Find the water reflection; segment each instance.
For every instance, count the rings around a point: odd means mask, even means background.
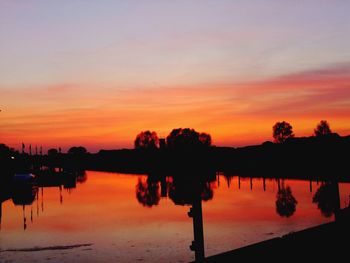
[[[214,193],[212,187],[211,182],[215,181],[215,173],[202,175],[200,176],[195,176],[192,174],[182,174],[173,176],[173,181],[169,185],[169,198],[173,201],[175,205],[187,205],[191,206],[188,213],[188,216],[193,219],[193,225],[194,241],[190,244],[190,249],[195,252],[195,261],[201,261],[205,258],[204,245],[204,237],[202,207],[202,201],[208,201],[213,199]]]
[[[27,216],[26,207],[30,207],[30,220],[33,224],[33,207],[36,200],[36,215],[39,216],[39,214],[44,212],[44,188],[49,187],[58,187],[59,191],[59,199],[61,204],[63,204],[63,199],[62,188],[66,189],[70,193],[72,189],[76,188],[77,183],[85,183],[87,180],[87,176],[85,170],[64,171],[63,169],[48,168],[36,172],[37,176],[33,182],[12,182],[0,189],[0,229],[1,231],[2,215],[2,203],[10,199],[15,206],[22,206],[23,230],[27,230]]]
[[[139,203],[146,207],[150,207],[158,205],[162,197],[169,197],[175,205],[190,206],[188,216],[193,219],[193,224],[194,240],[190,246],[190,249],[195,252],[195,257],[196,261],[200,261],[205,258],[204,245],[204,237],[202,207],[202,201],[208,201],[213,199],[214,193],[212,185],[216,181],[217,186],[220,187],[220,175],[215,173],[208,173],[204,175],[197,174],[197,175],[186,173],[174,174],[170,176],[164,176],[160,174],[151,174],[146,177],[139,177],[136,187],[136,197]],[[331,217],[336,211],[340,209],[339,188],[337,182],[321,182],[321,184],[313,196],[312,202],[317,204],[323,216],[327,218]],[[285,183],[285,179],[274,179],[277,183],[277,189],[275,205],[275,210],[278,215],[283,218],[287,218],[291,217],[295,214],[298,202],[293,194],[292,187]],[[222,177],[226,180],[227,188],[231,187],[233,176],[227,175]],[[267,189],[266,182],[266,178],[262,178],[262,188],[265,193]],[[249,177],[249,184],[250,191],[253,191],[253,178]],[[238,190],[241,190],[241,182],[242,178],[238,176]],[[312,180],[309,183],[309,191],[312,192]]]
[[[35,200],[38,191],[38,187],[37,186],[29,185],[15,185],[14,188],[12,198],[14,205],[18,206],[22,206],[23,218],[23,228],[25,231],[27,227],[26,206],[30,206],[32,205]],[[30,219],[32,223],[33,221],[33,210],[31,206],[30,216]]]
[[[332,215],[336,216],[340,201],[338,184],[334,182],[321,182],[279,179],[239,177],[212,172],[207,173],[188,171],[170,174],[158,172],[147,175],[134,175],[88,172],[89,182],[85,172],[76,172],[71,178],[66,172],[55,171],[50,179],[43,173],[37,184],[23,191],[12,191],[5,200],[17,206],[16,210],[7,204],[5,213],[21,213],[21,225],[18,221],[10,222],[10,218],[5,219],[7,231],[1,232],[5,246],[14,228],[31,230],[22,233],[22,237],[30,232],[30,239],[35,239],[40,246],[40,234],[34,235],[42,228],[49,233],[62,236],[62,241],[73,235],[77,243],[91,242],[95,243],[104,242],[117,243],[119,251],[133,252],[136,248],[157,251],[155,243],[163,250],[171,241],[181,252],[176,259],[191,260],[190,255],[199,262],[206,256],[285,234],[332,220]],[[68,196],[63,193],[75,190],[75,194]],[[87,182],[84,187],[79,187],[78,182]],[[46,217],[35,218],[45,212]],[[151,244],[144,244],[146,236]],[[112,252],[112,247],[105,246]],[[0,219],[3,212],[0,208]],[[154,252],[153,256],[161,256]]]
[[[313,197],[313,203],[316,203],[318,208],[319,208],[323,216],[327,217],[331,217],[334,214],[340,209],[339,188],[338,183],[332,182],[322,182],[320,187],[317,190]]]
[[[282,178],[282,186],[280,183],[280,179],[277,179],[278,183],[278,191],[276,195],[276,212],[282,217],[289,217],[293,215],[295,213],[296,209],[297,201],[293,195],[292,192],[290,185],[285,187],[284,181]]]
[[[169,198],[173,201],[175,205],[192,205],[194,201],[198,198],[204,201],[208,201],[213,198],[214,194],[213,190],[211,186],[211,182],[215,181],[215,176],[213,180],[213,178],[208,176],[201,179],[197,179],[191,178],[191,175],[187,176],[177,176],[173,177],[168,186]]]
[[[142,181],[144,180],[142,178],[138,178],[138,182],[136,186],[136,196],[139,203],[146,207],[151,207],[158,204],[160,200],[159,181],[157,180],[152,179],[152,177],[148,176],[146,181]]]
[[[34,202],[38,191],[38,187],[37,186],[29,185],[17,185],[19,186],[14,186],[12,198],[13,203],[16,205],[21,205],[25,206],[26,205],[30,205]]]
[[[147,207],[151,207],[159,204],[160,196],[165,197],[169,197],[175,205],[190,206],[188,216],[193,219],[193,224],[194,240],[189,247],[193,251],[195,252],[195,261],[201,261],[205,258],[204,247],[203,220],[202,209],[202,201],[208,201],[213,199],[214,193],[211,183],[216,181],[216,172],[195,174],[187,172],[173,174],[172,176],[164,176],[152,174],[147,176],[146,181],[139,176],[136,188],[136,197],[139,203]],[[159,185],[161,185],[161,190],[159,189]]]
[[[192,206],[188,212],[188,216],[193,218],[193,222],[194,240],[190,246],[190,249],[195,252],[195,260],[199,262],[203,260],[205,258],[204,241],[204,237],[202,207],[202,200],[200,195],[198,195],[193,198]]]

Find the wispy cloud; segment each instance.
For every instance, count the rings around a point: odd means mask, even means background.
[[[186,86],[171,86],[128,88],[97,86],[84,86],[76,84],[66,84],[43,87],[29,87],[13,90],[3,90],[5,110],[1,113],[2,121],[0,125],[5,142],[12,143],[16,140],[42,140],[49,144],[54,142],[58,144],[88,144],[98,149],[99,145],[114,147],[131,147],[134,137],[140,130],[147,129],[156,130],[164,136],[173,128],[186,126],[209,132],[213,135],[214,140],[218,145],[228,144],[235,145],[269,139],[273,123],[281,119],[285,119],[293,123],[297,135],[311,134],[317,121],[327,118],[335,130],[341,133],[350,132],[350,127],[345,125],[350,119],[350,63],[282,76],[261,81],[238,83],[211,83]]]

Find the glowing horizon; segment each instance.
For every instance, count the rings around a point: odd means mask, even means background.
[[[33,147],[43,145],[45,150],[52,147],[60,147],[65,151],[72,146],[83,145],[92,153],[102,149],[132,148],[134,139],[141,130],[157,131],[159,137],[166,137],[173,128],[187,127],[211,134],[214,146],[241,146],[261,143],[272,138],[272,127],[275,122],[283,120],[290,122],[296,136],[310,136],[319,121],[325,119],[330,123],[332,131],[345,135],[350,134],[350,19],[347,14],[350,4],[339,1],[309,1],[305,3],[267,1],[263,3],[259,1],[223,1],[214,5],[211,1],[182,1],[170,2],[156,1],[141,3],[136,1],[91,3],[63,1],[52,4],[37,0],[30,4],[18,1],[2,1],[0,5],[0,32],[1,42],[0,81],[1,103],[0,141],[19,150],[22,142]]]

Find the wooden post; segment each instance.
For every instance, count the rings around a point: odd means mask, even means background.
[[[191,245],[190,249],[195,252],[195,261],[197,262],[201,262],[205,259],[204,244],[203,224],[202,211],[201,196],[197,194],[188,214],[189,216],[193,218],[194,240]]]
[[[264,176],[263,181],[263,189],[265,193],[266,190],[266,179]]]

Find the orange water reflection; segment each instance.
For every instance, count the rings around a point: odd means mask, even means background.
[[[137,195],[137,188],[140,183],[145,186],[148,179],[146,175],[131,175],[89,171],[85,182],[77,184],[76,188],[52,187],[39,188],[36,198],[30,206],[15,205],[11,199],[2,203],[1,242],[1,249],[51,246],[89,243],[93,244],[91,249],[73,249],[65,252],[57,251],[42,252],[42,256],[49,256],[63,262],[86,262],[119,260],[124,261],[142,260],[147,261],[188,261],[194,259],[194,255],[188,248],[193,238],[192,220],[187,215],[190,206],[182,205],[174,205],[174,199],[171,195],[172,188],[176,182],[168,176],[163,183],[155,180],[152,186],[156,199],[150,199],[153,205],[145,205]],[[203,212],[205,251],[207,256],[233,249],[245,245],[288,233],[333,220],[333,216],[325,217],[313,200],[314,195],[321,186],[321,183],[296,180],[287,180],[255,179],[233,177],[227,178],[220,174],[217,179],[207,185],[211,190],[209,197],[202,194],[202,200]],[[288,187],[296,201],[295,210],[289,216],[281,216],[276,210],[276,197],[279,189]],[[340,184],[340,199],[342,207],[349,205],[350,184]],[[4,252],[2,258],[12,260],[22,260],[25,253],[16,253]],[[36,260],[41,255],[29,253],[25,256],[26,261]],[[22,227],[26,218],[26,230]]]

